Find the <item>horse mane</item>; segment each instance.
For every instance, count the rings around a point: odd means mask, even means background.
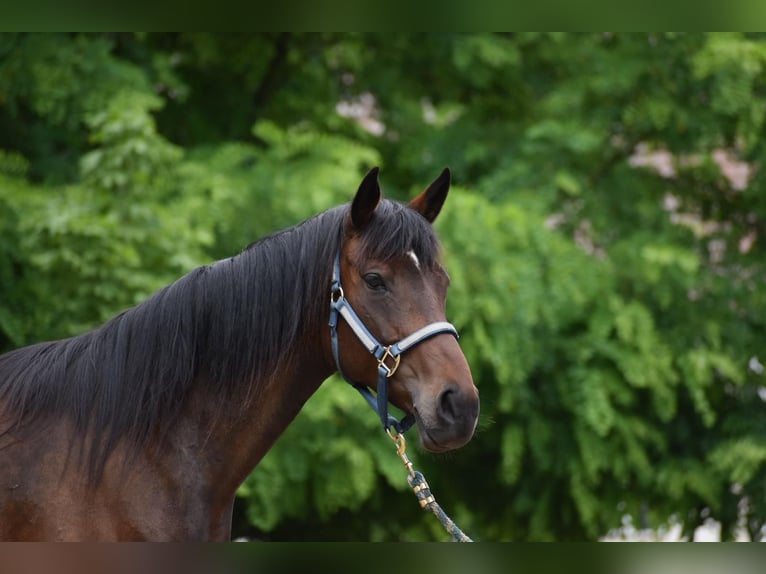
[[[99,477],[108,456],[119,441],[124,441],[137,452],[152,433],[166,433],[176,423],[195,384],[209,385],[210,399],[222,405],[233,396],[253,398],[273,378],[279,363],[289,359],[306,333],[321,333],[329,312],[328,296],[333,258],[340,246],[347,206],[340,206],[322,213],[295,226],[260,239],[234,256],[196,269],[92,331],[64,340],[36,344],[0,355],[0,402],[5,405],[0,417],[11,425],[0,429],[0,435],[56,417],[68,417],[79,435],[96,437],[88,451],[91,474]],[[431,226],[418,213],[397,202],[383,200],[361,235],[364,254],[383,261],[413,250],[424,265],[430,265],[438,255],[439,245]]]

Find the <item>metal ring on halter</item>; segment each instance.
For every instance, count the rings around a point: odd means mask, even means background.
[[[386,347],[383,355],[378,361],[378,367],[386,371],[386,377],[391,378],[397,370],[399,366],[401,358],[401,354],[394,355],[391,351],[391,346]],[[389,358],[393,359],[394,363],[392,367],[389,367],[385,361]]]
[[[343,289],[340,285],[336,285],[331,291],[330,296],[330,300],[332,306],[338,301],[345,298]],[[337,294],[337,299],[336,297]]]

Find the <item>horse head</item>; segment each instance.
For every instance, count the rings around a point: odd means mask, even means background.
[[[337,275],[331,296],[334,305],[338,300],[345,321],[338,321],[335,357],[338,368],[347,380],[359,388],[368,387],[384,394],[383,403],[390,402],[408,415],[417,425],[423,446],[432,453],[446,451],[464,446],[473,437],[479,413],[479,397],[466,359],[457,341],[457,332],[446,320],[446,297],[450,279],[439,259],[440,246],[432,225],[446,199],[450,183],[450,173],[447,169],[408,205],[382,199],[378,178],[378,169],[374,168],[363,179],[344,220],[341,246],[336,264]],[[379,403],[384,426],[386,422],[386,407]]]

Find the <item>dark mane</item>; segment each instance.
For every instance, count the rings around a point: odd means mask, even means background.
[[[300,224],[257,241],[237,255],[196,269],[138,305],[121,313],[97,329],[69,339],[32,345],[0,356],[0,399],[5,407],[0,416],[12,426],[0,429],[0,436],[18,426],[28,426],[52,417],[66,417],[84,437],[89,431],[98,439],[89,453],[92,472],[99,475],[110,452],[121,439],[137,449],[152,432],[166,432],[175,423],[194,384],[211,386],[210,399],[223,401],[237,393],[243,397],[257,396],[258,390],[269,383],[280,361],[287,360],[304,333],[321,333],[326,326],[332,262],[340,244],[346,206],[338,206]],[[401,204],[384,200],[362,235],[365,255],[386,260],[412,249],[426,266],[438,257],[438,242],[430,225],[421,215]]]

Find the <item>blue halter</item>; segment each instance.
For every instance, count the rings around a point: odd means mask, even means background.
[[[444,333],[450,334],[458,338],[458,332],[452,324],[447,322],[435,322],[419,329],[410,335],[393,344],[386,346],[379,342],[369,331],[355,312],[346,298],[341,285],[340,264],[340,250],[335,257],[330,296],[330,325],[332,350],[337,369],[343,378],[356,389],[378,414],[384,429],[394,428],[397,432],[402,433],[409,429],[415,421],[414,416],[408,414],[400,422],[388,412],[388,381],[397,371],[403,353],[432,337]],[[377,395],[365,384],[354,381],[348,378],[341,368],[337,328],[339,315],[343,317],[361,343],[374,357],[377,361],[378,372]]]

